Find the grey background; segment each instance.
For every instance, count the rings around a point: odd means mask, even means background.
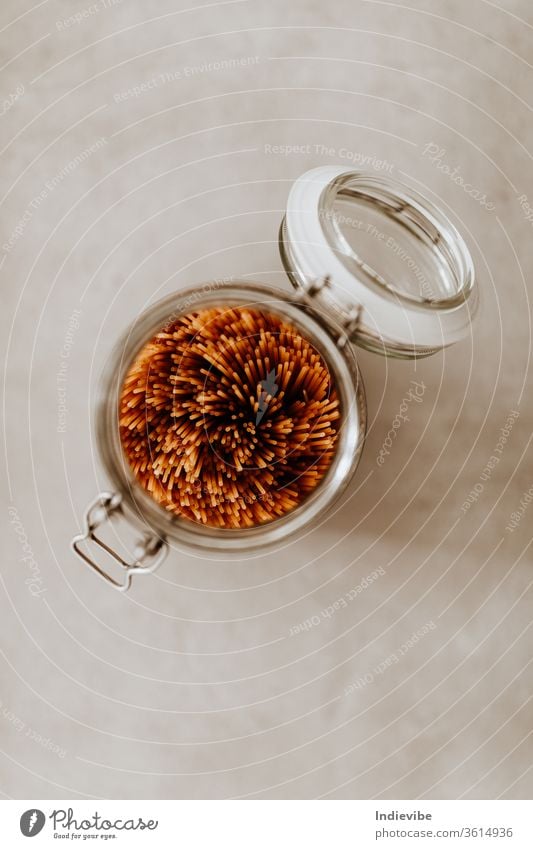
[[[5,797],[526,798],[531,795],[531,507],[527,506],[516,531],[505,529],[533,481],[531,470],[530,277],[533,226],[517,199],[524,193],[533,204],[532,152],[533,14],[527,1],[380,2],[373,0],[202,3],[82,2],[2,0],[2,98],[25,90],[1,116],[2,245],[6,244],[26,210],[32,211],[8,252],[2,247],[2,344],[5,357],[5,493],[1,595],[0,786]],[[444,208],[463,232],[474,257],[483,298],[480,317],[467,341],[416,365],[359,353],[368,393],[370,431],[359,473],[332,516],[276,553],[216,559],[175,549],[156,576],[138,581],[128,597],[115,593],[75,559],[68,546],[87,504],[106,482],[90,435],[97,377],[119,333],[150,303],[175,289],[214,278],[247,276],[287,287],[277,251],[277,231],[291,182],[310,166],[349,163],[342,149],[425,192]],[[427,385],[381,469],[375,460],[413,378]],[[512,409],[519,412],[500,459],[469,510],[460,508],[479,482]],[[431,142],[446,150],[440,159],[495,205],[490,212],[423,153]],[[330,619],[319,614],[380,566],[385,573]],[[58,373],[66,361],[66,432],[58,433]],[[310,153],[274,155],[264,145],[311,145]],[[200,65],[240,57],[249,63],[236,68],[198,70]],[[290,628],[315,615],[321,624],[290,637]],[[428,623],[436,625],[404,652],[401,646]],[[101,138],[105,140],[72,169],[64,167]],[[123,92],[156,78],[160,81],[134,97]],[[66,27],[64,19],[85,8],[88,16]],[[79,309],[79,326],[69,339],[69,318]],[[367,683],[345,696],[348,687],[362,677]],[[26,580],[37,576],[38,596]]]

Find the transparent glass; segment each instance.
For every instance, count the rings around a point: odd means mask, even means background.
[[[323,195],[321,202],[321,217],[323,230],[332,248],[354,274],[362,274],[368,279],[368,283],[413,303],[434,309],[448,309],[464,301],[473,292],[473,273],[462,248],[462,240],[447,218],[425,198],[423,209],[420,202],[415,202],[413,193],[399,192],[397,182],[392,183],[385,178],[356,174],[346,174],[333,181]]]

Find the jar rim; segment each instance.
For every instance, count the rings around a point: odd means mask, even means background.
[[[351,345],[338,347],[334,334],[343,330],[326,320],[308,303],[291,293],[269,286],[245,280],[228,283],[205,284],[179,291],[162,299],[143,312],[124,333],[107,362],[101,379],[96,421],[96,435],[104,466],[113,484],[121,495],[126,509],[133,518],[149,526],[161,535],[193,547],[215,550],[236,550],[267,546],[278,542],[295,533],[325,511],[348,484],[360,459],[366,431],[366,403],[363,383]],[[330,467],[316,488],[300,505],[279,518],[250,528],[234,529],[216,528],[176,516],[157,503],[136,480],[122,448],[119,430],[119,400],[125,376],[136,354],[169,320],[185,313],[218,305],[255,306],[289,320],[315,344],[333,373],[343,412],[338,444]]]

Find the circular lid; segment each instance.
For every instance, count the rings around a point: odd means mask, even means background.
[[[295,287],[310,294],[318,305],[343,324],[350,341],[380,353],[409,357],[428,355],[451,344],[467,335],[477,304],[477,290],[471,256],[461,236],[447,217],[428,200],[398,181],[361,171],[346,171],[343,167],[325,166],[304,173],[291,187],[280,239],[280,250],[285,267]]]

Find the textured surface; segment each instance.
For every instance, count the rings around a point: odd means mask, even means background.
[[[371,0],[200,3],[80,2],[2,0],[1,237],[2,337],[6,360],[7,464],[2,563],[0,789],[11,797],[502,797],[531,797],[531,551],[531,466],[530,283],[533,189],[531,142],[533,16],[528,0],[400,3]],[[87,504],[106,482],[90,433],[97,377],[119,333],[153,300],[197,281],[243,276],[287,286],[277,251],[277,231],[291,181],[305,169],[326,163],[361,165],[409,182],[444,206],[465,235],[476,263],[484,304],[470,339],[416,366],[360,353],[369,402],[370,431],[359,473],[332,516],[283,549],[246,558],[207,558],[175,549],[157,575],[138,581],[128,597],[114,592],[75,559],[68,545]],[[403,402],[409,410],[388,453],[380,453]]]

